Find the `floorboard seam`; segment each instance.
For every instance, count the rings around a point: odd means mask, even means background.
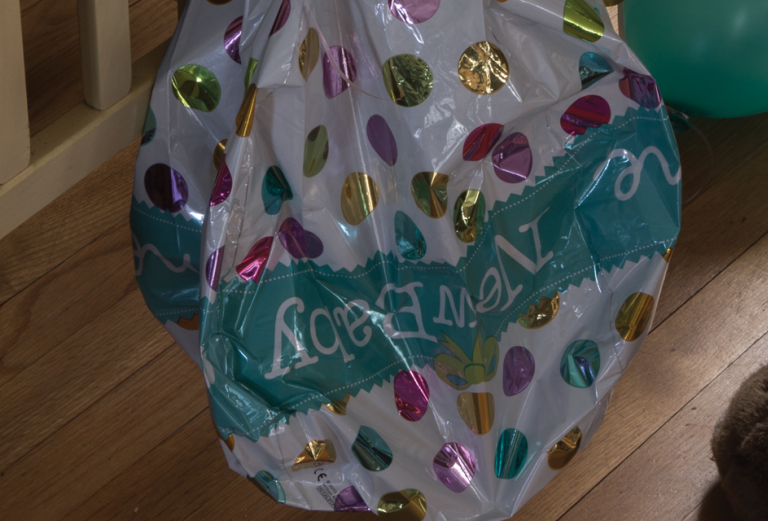
[[[699,396],[704,392],[724,373],[734,364],[747,354],[751,349],[768,335],[768,331],[766,331],[753,342],[740,354],[735,358],[721,371],[716,375],[710,379],[708,383],[702,388],[682,406],[672,414],[639,445],[635,449],[612,468],[611,471],[601,478],[600,481],[593,486],[568,508],[568,510],[558,517],[558,521],[563,519],[579,502],[611,475],[628,459],[637,451],[639,450],[672,420],[676,416],[685,409]]]
[[[16,290],[15,293],[0,304],[0,309],[36,283],[44,277],[61,266],[73,257],[95,242],[100,239],[120,225],[124,223],[129,218],[127,217],[107,229],[102,233],[89,242],[73,252],[57,264],[48,269],[38,277],[28,283],[28,284],[21,288]]]
[[[113,304],[102,311],[99,315],[95,317],[79,329],[61,341],[57,346],[58,347],[90,326],[99,318],[119,304],[137,290],[141,290],[137,286],[128,293]],[[48,351],[35,360],[13,376],[7,381],[0,383],[0,390],[6,385],[13,381],[36,364],[40,360],[52,351]]]
[[[681,521],[685,521],[688,517],[702,505],[706,499],[706,496],[694,506],[681,520]]]
[[[33,366],[49,352],[43,352],[36,358],[30,362],[18,373],[14,375],[9,379],[4,382],[0,382],[0,390],[6,385],[16,379],[18,375],[22,374],[26,370]],[[60,345],[79,333],[85,328],[91,325],[95,321],[102,316],[112,308],[112,306],[103,310],[99,314],[94,316],[90,321],[74,332],[60,341],[58,345]],[[113,305],[115,305],[139,288],[134,287],[119,300]],[[78,303],[83,299],[88,297],[93,292],[98,290],[98,288],[94,288],[93,290],[85,295],[80,299],[77,300],[73,305]]]
[[[0,473],[4,473],[9,470],[47,441],[53,436],[71,423],[84,413],[89,410],[101,401],[107,396],[144,368],[150,364],[159,357],[163,355],[167,350],[175,345],[175,340],[171,343],[160,351],[160,352],[123,379],[114,386],[104,392],[100,397],[85,408],[42,439],[28,450],[19,456],[12,462],[5,467],[0,469]]]
[[[125,473],[138,464],[141,459],[174,436],[191,422],[207,411],[210,408],[206,405],[201,411],[195,414],[191,419],[184,423],[163,439],[140,456],[132,463],[122,471],[105,483],[92,494],[79,503],[61,517],[65,518],[71,514],[94,497],[101,491],[118,479]]]
[[[750,250],[759,242],[768,235],[768,231],[767,231],[748,246],[737,256],[725,265],[702,286],[692,294],[681,304],[659,323],[652,326],[651,332],[662,325],[681,309],[691,300],[713,282],[718,277]],[[665,287],[662,284],[662,295]]]

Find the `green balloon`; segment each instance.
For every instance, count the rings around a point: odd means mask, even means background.
[[[768,111],[768,36],[765,29],[768,24],[768,0],[625,0],[624,5],[626,40],[657,81],[662,96],[669,105],[688,114],[719,118],[745,116]]]

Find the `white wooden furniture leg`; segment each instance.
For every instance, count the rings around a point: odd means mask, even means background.
[[[19,0],[0,0],[0,184],[4,184],[29,165],[30,154],[30,141],[24,64]]]
[[[84,97],[87,104],[99,110],[105,110],[127,95],[131,88],[132,64],[131,60],[129,14],[129,0],[78,0],[78,12]]]
[[[617,6],[618,34],[622,39],[626,40],[625,28],[624,21],[624,7],[622,3]]]
[[[31,138],[31,164],[0,187],[0,239],[141,135],[150,95],[158,69],[167,48],[167,41],[135,63],[133,67],[133,86],[131,92],[105,111],[97,111],[83,102]],[[90,201],[83,204],[98,204]]]

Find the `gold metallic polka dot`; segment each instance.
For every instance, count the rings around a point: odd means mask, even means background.
[[[432,218],[440,218],[446,213],[447,207],[447,187],[449,180],[449,176],[435,172],[420,172],[413,177],[411,184],[411,191],[414,199],[418,207],[428,216]]]
[[[482,231],[485,215],[485,202],[483,194],[478,190],[470,189],[461,193],[454,206],[453,222],[456,235],[462,242],[471,243],[475,241]]]
[[[458,411],[462,419],[472,432],[479,435],[483,435],[490,431],[495,419],[495,404],[493,395],[490,393],[483,393],[461,392],[457,398],[457,405]]]
[[[625,300],[616,317],[615,324],[617,330],[622,338],[629,342],[637,340],[644,332],[651,318],[654,306],[654,298],[647,294],[638,292],[633,294]]]
[[[548,466],[553,470],[559,470],[565,467],[575,456],[578,452],[582,439],[582,433],[578,426],[577,426],[564,437],[548,451]]]
[[[306,446],[303,452],[296,458],[292,469],[294,472],[302,469],[318,467],[327,464],[332,463],[336,461],[336,454],[334,446],[331,440],[312,440]]]
[[[184,329],[193,331],[199,329],[199,314],[195,314],[189,319],[182,317],[180,317],[177,322],[177,325]]]
[[[668,248],[663,256],[663,259],[668,263],[670,262],[673,252],[673,248],[671,247],[669,248]]]
[[[313,28],[309,28],[308,32],[301,45],[299,51],[298,61],[301,74],[306,82],[316,66],[319,58],[319,40],[317,31]]]
[[[216,172],[219,170],[224,156],[227,142],[227,139],[223,139],[215,146],[213,154],[213,162]]]
[[[256,105],[256,99],[258,92],[258,90],[254,84],[250,84],[240,108],[236,117],[236,134],[241,137],[246,137],[250,136],[251,130],[253,125]]]
[[[218,430],[214,424],[218,438],[224,442],[230,451],[234,451],[235,445],[235,441],[234,437],[232,433],[230,433],[226,439],[222,437]]]
[[[526,313],[520,313],[518,316],[518,323],[523,327],[527,329],[538,329],[548,324],[554,319],[558,312],[560,306],[559,293],[555,291],[555,295],[552,298],[542,297],[537,305],[531,304]]]
[[[509,77],[509,66],[506,58],[501,50],[493,43],[486,41],[482,41],[470,45],[461,56],[458,63],[459,78],[466,88],[477,94],[492,94],[503,88]]]
[[[342,189],[341,198],[341,206],[343,215],[345,219],[349,224],[356,225],[360,224],[377,206],[379,198],[378,187],[372,178],[366,174],[361,172],[353,172],[347,177]]]
[[[426,515],[427,509],[426,497],[419,491],[415,489],[404,489],[404,490],[388,493],[382,496],[379,501],[377,507],[376,514],[381,517],[389,521],[422,521]]]
[[[331,403],[325,403],[324,405],[332,412],[338,415],[346,415],[346,410],[351,397],[350,394],[346,394],[342,400],[332,399]]]

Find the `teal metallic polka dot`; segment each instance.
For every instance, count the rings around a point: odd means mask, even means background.
[[[151,142],[156,134],[157,126],[156,118],[154,113],[151,107],[148,108],[142,132],[142,137],[140,143],[141,147]]]
[[[265,212],[270,215],[274,215],[278,214],[283,202],[293,198],[292,191],[281,169],[277,166],[271,166],[265,174],[262,184],[262,199],[264,204]]]
[[[381,471],[389,467],[393,460],[392,451],[380,435],[373,428],[362,426],[359,430],[357,437],[352,447],[353,452],[363,467],[370,471]]]
[[[256,475],[248,477],[248,480],[259,488],[263,492],[279,503],[285,503],[286,499],[284,489],[278,480],[271,474],[265,471],[259,471]]]
[[[528,453],[528,441],[523,433],[514,428],[510,428],[503,431],[498,441],[494,467],[496,476],[501,479],[512,479],[519,475],[525,464]]]
[[[425,255],[427,248],[426,240],[412,219],[403,212],[399,210],[395,216],[394,225],[395,223],[395,237],[398,249],[400,253],[405,259],[412,260],[419,260]]]
[[[567,384],[579,388],[586,388],[592,385],[598,374],[600,367],[600,355],[598,347],[592,340],[577,340],[570,345],[566,350],[562,358],[560,366],[560,372],[562,377]]]

